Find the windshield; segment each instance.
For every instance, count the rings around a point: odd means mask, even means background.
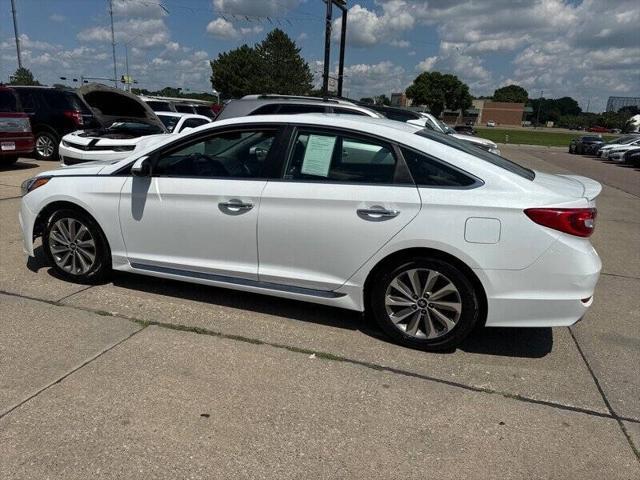
[[[490,163],[529,180],[534,180],[535,176],[534,171],[526,168],[501,156],[492,153],[473,145],[468,142],[456,139],[457,138],[433,132],[427,129],[423,129],[414,133],[415,134],[446,145],[474,156],[475,157]]]
[[[16,97],[11,91],[7,90],[0,90],[0,112],[18,112]]]
[[[107,130],[111,132],[121,132],[132,133],[140,136],[147,135],[155,134],[164,133],[160,128],[154,125],[144,123],[136,122],[114,122],[109,126]]]
[[[179,120],[179,117],[166,115],[157,115],[170,133],[172,133],[174,130]]]

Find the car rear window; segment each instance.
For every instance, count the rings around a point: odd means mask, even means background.
[[[174,104],[174,106],[177,112],[184,113],[191,113],[191,114],[195,113],[195,111],[194,107],[190,105],[186,105]]]
[[[162,115],[157,115],[158,117],[162,122],[171,134],[174,130],[179,120],[179,117],[174,116]]]
[[[535,176],[535,172],[505,158],[472,145],[467,142],[453,138],[445,134],[436,133],[427,129],[423,129],[416,132],[417,135],[424,137],[464,152],[495,165],[528,180],[534,180]]]
[[[168,102],[156,101],[146,101],[145,103],[154,111],[172,111],[172,109],[169,103]]]

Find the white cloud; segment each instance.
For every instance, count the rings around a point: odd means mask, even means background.
[[[238,37],[239,33],[231,22],[222,18],[218,18],[209,22],[206,28],[206,32],[217,38],[224,39],[234,39]]]
[[[301,0],[213,0],[213,7],[217,14],[241,15],[252,17],[266,17],[283,16],[291,10],[296,8],[299,4]]]
[[[432,56],[424,59],[423,61],[419,62],[416,68],[419,71],[428,71],[432,70],[433,67],[438,59],[438,57],[436,56]]]
[[[392,0],[384,3],[380,14],[356,4],[348,10],[347,42],[351,45],[357,47],[369,47],[379,43],[392,40],[396,42],[395,46],[409,47],[408,42],[394,37],[412,29],[415,24],[415,19],[410,10],[412,10],[404,0]],[[334,39],[338,39],[340,34],[341,18],[334,19],[332,31]]]
[[[157,18],[128,18],[130,19],[117,21],[114,23],[115,37],[117,43],[131,43],[140,48],[151,48],[164,45],[169,41],[170,37],[169,31],[163,19]],[[82,42],[95,42],[106,43],[111,42],[111,31],[109,26],[105,25],[101,25],[88,28],[79,32],[77,38]]]

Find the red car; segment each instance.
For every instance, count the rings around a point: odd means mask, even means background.
[[[15,162],[21,156],[31,154],[34,149],[34,138],[31,127],[30,120],[27,114],[23,112],[18,97],[12,89],[0,85],[0,165],[9,165]]]
[[[610,130],[607,128],[599,126],[592,126],[587,129],[587,131],[591,132],[604,133],[608,133]]]

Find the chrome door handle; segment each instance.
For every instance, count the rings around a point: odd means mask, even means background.
[[[378,208],[374,207],[369,209],[358,209],[357,212],[358,216],[366,220],[384,220],[396,217],[400,214],[400,210],[390,210],[382,208]]]
[[[234,213],[242,212],[251,210],[253,207],[253,203],[245,203],[239,200],[234,199],[226,202],[222,202],[218,204],[220,208]]]

